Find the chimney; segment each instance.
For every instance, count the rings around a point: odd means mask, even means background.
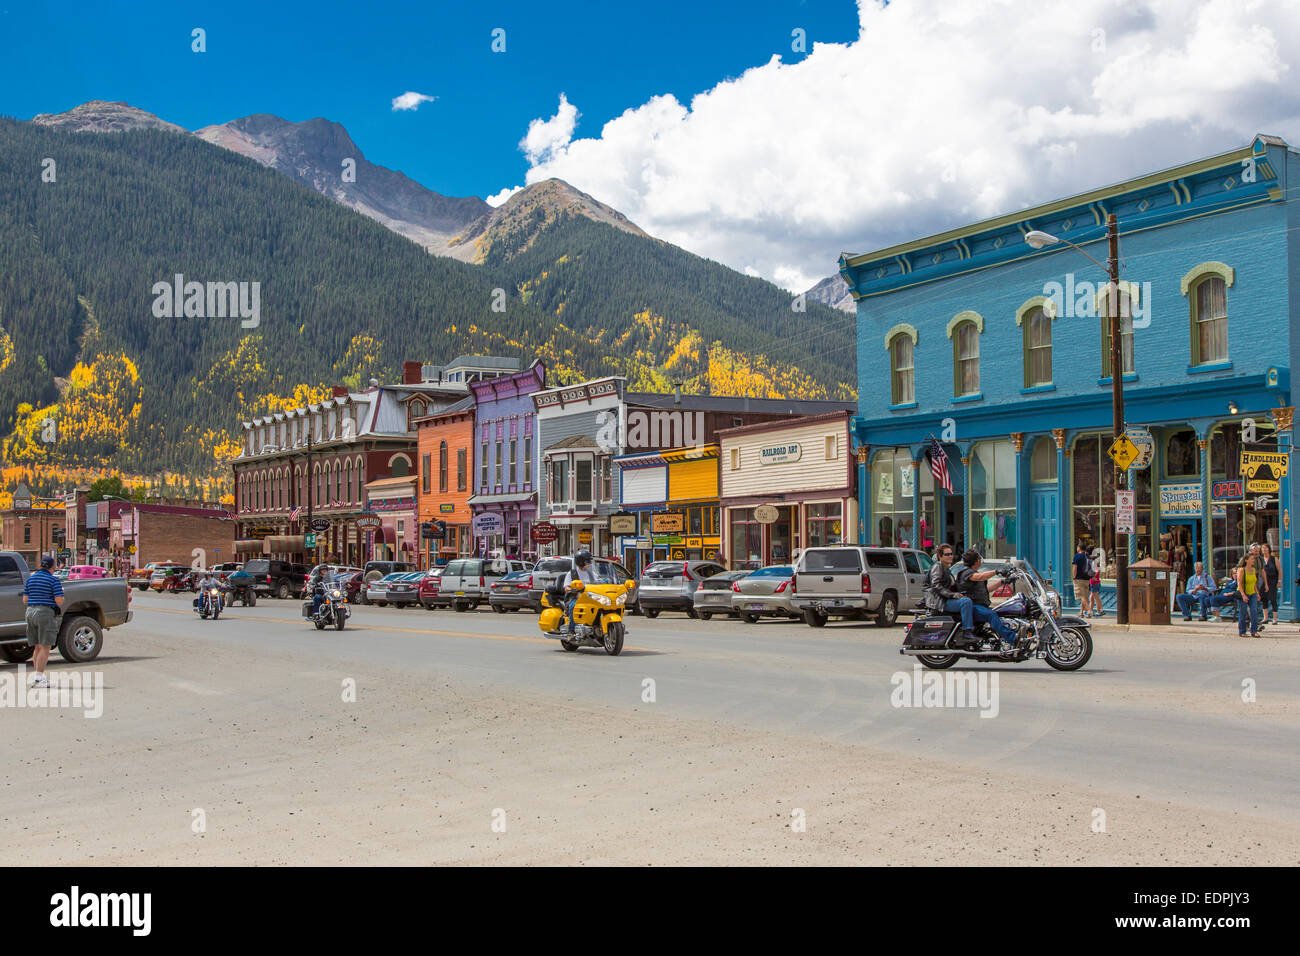
[[[422,364],[417,361],[405,361],[402,365],[402,384],[419,384],[422,379]]]
[[[336,385],[331,387],[331,397],[337,398],[340,397],[346,397],[350,390],[345,386]]]

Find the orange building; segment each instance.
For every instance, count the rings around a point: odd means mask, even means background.
[[[419,524],[432,523],[435,528],[444,527],[444,538],[421,538],[421,567],[433,566],[472,549],[471,516],[468,500],[472,492],[472,478],[474,423],[474,398],[470,396],[435,414],[414,420],[418,439],[419,475],[417,490]]]

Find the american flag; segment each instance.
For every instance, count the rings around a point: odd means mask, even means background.
[[[301,512],[301,507],[295,507],[291,512],[290,516],[290,520],[295,521],[299,519]]]
[[[933,476],[946,493],[952,494],[953,488],[947,465],[947,457],[941,446],[932,435],[930,441],[930,451],[931,469]]]

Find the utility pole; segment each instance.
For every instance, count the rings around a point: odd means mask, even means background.
[[[1120,309],[1118,234],[1117,217],[1111,212],[1107,217],[1109,253],[1107,269],[1110,279],[1107,299],[1109,312],[1112,385],[1113,437],[1117,441],[1125,432],[1123,384],[1122,341],[1123,318]],[[1126,472],[1116,464],[1114,470],[1114,501],[1116,577],[1116,623],[1122,625],[1128,624],[1128,535],[1118,533],[1119,493],[1126,485]]]

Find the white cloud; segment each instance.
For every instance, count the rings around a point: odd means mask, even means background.
[[[561,93],[556,114],[548,120],[536,119],[530,122],[527,133],[518,145],[532,165],[550,161],[557,150],[565,148],[571,141],[579,115],[576,107],[569,103],[565,95]]]
[[[533,121],[520,146],[530,162],[527,183],[557,176],[618,209],[653,235],[800,291],[833,271],[840,251],[864,252],[1240,146],[1260,131],[1300,140],[1300,91],[1292,65],[1300,39],[1294,0],[1073,0],[1068,4],[1030,0],[902,0],[887,4],[865,0],[859,6],[860,36],[849,44],[815,43],[809,55],[785,63],[780,55],[683,103],[671,95],[657,96],[606,123],[597,137],[573,139],[578,111],[562,94],[555,117]]]
[[[486,197],[484,201],[490,206],[494,207],[498,207],[505,203],[510,197],[521,190],[522,186],[504,188],[497,193]]]
[[[416,111],[422,103],[435,101],[438,97],[411,91],[407,91],[399,96],[393,98],[391,102],[393,111]]]

